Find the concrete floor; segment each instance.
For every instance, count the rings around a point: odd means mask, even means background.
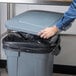
[[[6,73],[5,69],[0,69],[0,76],[8,76],[7,71]],[[70,75],[62,74],[58,74],[54,73],[53,76],[76,76],[76,75]]]

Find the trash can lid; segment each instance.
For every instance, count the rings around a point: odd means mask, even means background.
[[[13,18],[7,21],[6,24],[7,29],[13,30],[15,31],[28,32],[26,33],[36,34],[40,31],[45,28],[56,24],[56,22],[64,15],[62,13],[52,12],[47,11],[35,10],[31,10],[29,11],[28,11],[16,16]]]

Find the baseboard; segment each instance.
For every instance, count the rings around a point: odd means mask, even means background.
[[[0,60],[0,68],[6,68],[7,62],[6,60]]]
[[[76,75],[76,66],[63,65],[58,64],[54,64],[53,68],[53,72],[56,73],[67,74]]]
[[[76,66],[70,66],[66,65],[54,64],[53,68],[53,72],[56,73],[67,74],[76,75]],[[0,60],[0,68],[6,68],[7,64],[7,61],[5,60]]]

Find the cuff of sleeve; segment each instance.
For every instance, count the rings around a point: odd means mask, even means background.
[[[56,26],[59,30],[59,32],[63,31],[62,26],[64,25],[60,22],[59,21],[56,25]]]

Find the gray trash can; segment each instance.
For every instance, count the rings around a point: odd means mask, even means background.
[[[26,33],[22,34],[21,32],[13,32],[15,33],[11,33],[6,36],[3,40],[3,47],[7,56],[8,73],[9,76],[52,76],[53,68],[53,62],[54,54],[52,54],[53,49],[55,49],[57,52],[57,49],[54,48],[58,45],[59,46],[60,46],[59,39],[60,39],[59,35],[57,35],[57,39],[55,36],[54,42],[50,42],[54,39],[53,38],[51,38],[47,40],[42,39],[39,37],[35,35],[27,34]],[[57,47],[58,49],[59,51],[60,50],[59,47]],[[28,36],[29,35],[31,36]]]
[[[54,51],[59,51],[60,49],[60,36],[58,34],[46,40],[41,38],[37,36],[37,33],[41,30],[45,28],[53,25],[61,18],[63,14],[59,13],[43,11],[38,11],[34,10],[32,11],[28,11],[21,14],[15,17],[10,20],[7,21],[6,24],[7,29],[13,30],[18,32],[14,32],[7,35],[3,40],[3,47],[7,56],[8,73],[9,76],[52,76],[53,64],[54,53],[58,54],[58,53]]]

